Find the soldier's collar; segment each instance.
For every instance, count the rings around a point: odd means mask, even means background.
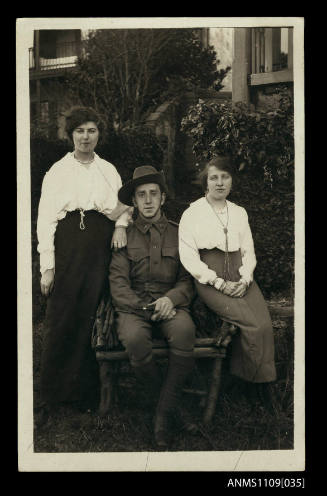
[[[145,233],[152,227],[150,226],[154,226],[160,231],[158,232],[163,233],[166,228],[168,221],[165,215],[164,216],[163,212],[159,220],[153,223],[153,222],[143,219],[142,219],[139,214],[138,216],[134,223],[139,230],[143,233]]]

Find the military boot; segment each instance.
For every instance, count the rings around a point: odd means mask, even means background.
[[[152,358],[151,361],[141,365],[133,366],[134,373],[138,381],[144,388],[146,396],[146,402],[151,409],[157,402],[160,392],[162,382],[159,367]]]
[[[169,362],[166,380],[160,394],[158,405],[156,410],[156,414],[154,424],[154,437],[157,448],[161,450],[168,449],[171,439],[170,423],[173,416],[177,409],[183,386],[187,378],[193,369],[195,361],[193,356],[182,356],[170,353],[170,357]]]

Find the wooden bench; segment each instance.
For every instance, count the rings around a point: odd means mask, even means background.
[[[203,424],[209,424],[214,414],[220,387],[222,362],[226,355],[226,349],[233,336],[238,330],[235,326],[223,323],[202,304],[198,299],[193,306],[192,314],[197,328],[197,334],[195,342],[194,353],[194,358],[207,358],[212,360],[211,372],[207,391],[200,392],[205,398],[205,404],[203,416]],[[107,416],[115,400],[117,392],[120,369],[120,362],[128,360],[128,355],[126,351],[119,342],[114,329],[110,338],[114,349],[105,349],[106,345],[105,341],[108,340],[108,334],[105,339],[98,334],[93,344],[99,366],[100,384],[101,389],[99,411],[99,416]],[[167,357],[169,353],[169,347],[165,340],[153,339],[153,356],[159,358]],[[111,320],[113,324],[113,315],[106,314],[105,309],[105,305],[102,305],[102,318],[101,315],[101,308],[98,314],[97,321],[99,325],[101,320],[106,323]],[[211,330],[211,336],[208,338],[208,328],[214,329],[214,334]],[[202,321],[202,329],[200,326],[200,321]],[[97,326],[101,329],[101,325]]]
[[[234,326],[229,326],[226,338],[222,332],[222,321],[205,306],[197,297],[192,305],[192,316],[197,328],[197,336],[195,342],[194,354],[195,358],[211,358],[212,364],[207,391],[199,392],[205,396],[205,406],[203,416],[203,424],[209,424],[214,414],[220,387],[222,362],[226,356],[227,346],[238,329]],[[108,414],[116,396],[118,385],[120,363],[129,357],[120,343],[114,330],[110,335],[112,350],[105,349],[107,345],[108,335],[104,337],[95,333],[95,338],[100,338],[99,346],[96,345],[96,339],[93,342],[100,373],[101,393],[99,409],[99,414],[104,417]],[[287,306],[283,307],[279,304],[267,303],[274,324],[278,320],[288,320],[293,319],[294,313],[293,307]],[[159,358],[168,356],[169,350],[166,340],[153,340],[153,355]],[[113,315],[109,316],[104,311],[104,305],[102,311],[102,322],[113,321]],[[223,345],[218,345],[220,339]]]

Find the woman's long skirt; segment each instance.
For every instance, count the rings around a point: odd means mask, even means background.
[[[43,349],[41,361],[41,392],[42,400],[49,404],[78,401],[93,404],[97,400],[99,387],[97,363],[94,352],[91,348],[91,335],[97,307],[108,280],[108,273],[111,254],[110,244],[115,224],[99,212],[91,210],[85,212],[85,230],[80,229],[80,211],[69,212],[58,224],[55,235],[55,275],[53,291],[48,299],[45,322],[45,333],[43,339]]]
[[[200,297],[209,308],[220,316],[222,320],[234,324],[240,328],[240,333],[233,338],[231,354],[230,369],[231,373],[247,381],[259,383],[274,381],[276,377],[276,372],[274,358],[274,339],[271,318],[264,298],[257,284],[253,281],[243,298],[235,298],[225,295],[211,286],[201,284],[195,281],[196,288]],[[224,252],[218,249],[201,250],[200,255],[202,260],[221,277],[223,276],[224,258]],[[240,251],[236,252],[229,252],[230,268],[230,281],[237,281],[241,278],[238,269],[242,263]]]

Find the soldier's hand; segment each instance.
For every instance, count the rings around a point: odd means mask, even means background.
[[[151,320],[155,321],[160,320],[164,320],[168,318],[171,313],[172,309],[173,311],[174,306],[172,302],[169,297],[164,296],[164,297],[159,298],[153,302],[154,308],[154,312],[152,316],[151,315]]]
[[[167,320],[169,320],[175,317],[175,316],[177,312],[175,308],[173,308],[169,315],[168,314]]]
[[[160,320],[170,320],[175,317],[176,313],[177,313],[175,308],[172,309],[172,310],[166,318]]]
[[[42,295],[47,296],[49,296],[53,288],[54,282],[54,269],[47,269],[43,274],[40,281],[41,291]]]
[[[127,241],[126,228],[127,227],[119,226],[115,228],[112,238],[111,245],[115,252],[127,245]]]

